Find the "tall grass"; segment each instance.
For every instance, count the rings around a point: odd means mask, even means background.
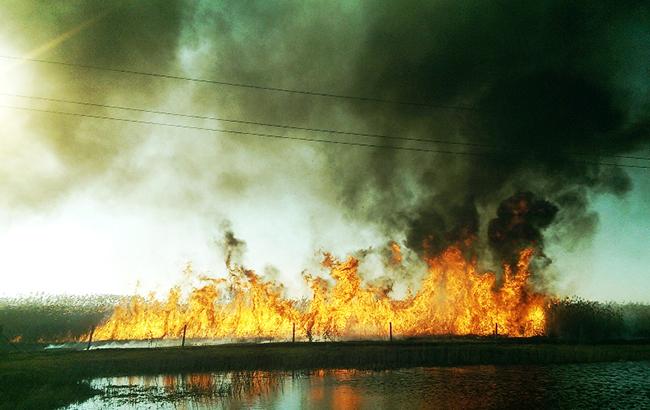
[[[575,341],[596,342],[611,340],[650,338],[650,305],[638,304],[621,304],[590,301],[578,298],[567,298],[551,304],[547,314],[547,333],[549,337]]]
[[[0,323],[3,339],[18,340],[24,343],[33,343],[41,341],[54,341],[79,337],[110,314],[120,298],[116,296],[102,295],[100,296],[34,296],[26,298],[0,298]]]
[[[112,312],[114,306],[119,303],[121,297],[113,296],[50,296],[22,299],[0,299],[0,351],[10,349],[5,340],[19,340],[24,344],[76,339],[89,331],[91,327],[98,324]],[[627,339],[650,338],[650,305],[602,303],[576,298],[569,298],[554,302],[547,311],[547,336],[562,340],[584,342],[595,342]]]

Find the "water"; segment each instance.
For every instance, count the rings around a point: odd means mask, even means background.
[[[105,378],[92,380],[91,384],[104,393],[69,409],[155,409],[228,409],[232,408],[275,409],[307,408],[312,409],[357,409],[488,408],[650,408],[650,361],[585,364],[520,366],[480,366],[417,368],[381,371],[337,370],[321,370],[306,372],[227,372],[192,374]]]

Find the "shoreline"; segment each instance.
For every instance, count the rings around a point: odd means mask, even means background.
[[[483,365],[533,365],[650,360],[650,341],[646,340],[591,344],[583,344],[541,340],[513,339],[472,340],[402,341],[383,341],[268,343],[254,344],[248,343],[179,347],[75,350],[57,349],[34,352],[16,352],[0,354],[0,396],[8,398],[0,408],[21,408],[11,404],[29,400],[25,407],[55,408],[87,399],[97,393],[86,383],[89,379],[102,377],[234,371],[265,370],[269,371],[331,369],[387,370],[396,368]]]

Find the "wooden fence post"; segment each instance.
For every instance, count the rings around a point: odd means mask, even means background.
[[[87,345],[87,349],[85,350],[89,350],[91,346],[92,341],[94,332],[95,330],[95,326],[93,326],[89,335],[88,343]]]

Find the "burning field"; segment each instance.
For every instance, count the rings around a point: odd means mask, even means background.
[[[203,278],[205,285],[192,290],[186,299],[181,298],[179,288],[172,289],[164,302],[135,296],[116,308],[110,317],[94,330],[94,340],[125,340],[180,337],[186,329],[186,337],[211,339],[254,338],[283,340],[291,336],[295,324],[296,338],[306,340],[336,340],[342,338],[387,338],[391,330],[402,337],[445,334],[468,335],[488,335],[496,331],[509,336],[532,336],[544,334],[547,297],[531,288],[529,267],[533,252],[532,248],[522,251],[515,266],[505,265],[500,284],[495,273],[477,271],[476,262],[466,260],[459,248],[451,247],[438,256],[427,259],[428,272],[417,292],[399,301],[389,297],[390,289],[364,284],[358,273],[358,260],[352,257],[341,262],[326,254],[323,263],[329,270],[329,279],[307,275],[303,277],[312,291],[311,298],[300,301],[283,298],[283,285],[262,278],[254,272],[240,267],[231,268],[227,279]]]
[[[11,75],[1,116],[6,123],[7,159],[0,162],[3,272],[8,272],[7,294],[128,293],[140,279],[148,290],[168,280],[184,260],[214,263],[214,227],[226,220],[249,241],[255,262],[237,260],[239,241],[231,231],[224,232],[226,270],[194,277],[191,288],[182,283],[157,295],[131,297],[83,322],[83,330],[70,322],[68,331],[26,335],[18,321],[2,320],[9,341],[111,341],[169,339],[313,341],[406,338],[451,335],[549,336],[567,327],[556,325],[558,298],[576,293],[606,303],[608,296],[574,284],[593,273],[585,265],[571,272],[589,250],[604,256],[610,241],[621,242],[600,261],[593,277],[615,285],[618,276],[609,274],[606,258],[633,266],[623,277],[639,281],[612,294],[612,300],[644,300],[645,240],[648,155],[650,121],[647,86],[647,5],[635,1],[616,8],[608,4],[516,3],[499,6],[453,1],[340,5],[288,4],[277,8],[260,1],[246,6],[151,0],[132,8],[69,7],[56,10],[57,18],[33,21],[41,5],[26,0],[4,11],[9,51],[0,53]],[[367,253],[382,256],[381,267],[368,275]],[[333,250],[322,254],[320,268],[311,263],[315,249]],[[572,283],[559,290],[555,276]],[[594,246],[599,235],[616,238]],[[634,217],[621,210],[627,199]],[[266,262],[281,274],[264,272]],[[24,27],[37,27],[38,39]],[[72,22],[63,29],[57,20]]]
[[[165,300],[157,300],[153,295],[147,298],[133,297],[116,308],[110,317],[93,330],[93,340],[133,340],[186,337],[204,339],[265,339],[332,340],[369,338],[416,337],[436,335],[483,335],[498,334],[516,337],[541,336],[546,330],[546,310],[552,297],[537,290],[531,269],[535,257],[543,256],[542,230],[553,220],[558,208],[526,191],[512,196],[503,202],[489,227],[489,244],[502,261],[502,270],[498,272],[481,271],[478,266],[479,253],[475,235],[465,229],[447,236],[448,247],[439,249],[440,241],[430,235],[424,238],[417,253],[426,266],[426,272],[414,290],[409,288],[404,298],[393,297],[393,280],[378,285],[364,280],[359,273],[359,256],[340,260],[325,252],[321,266],[328,271],[324,277],[303,272],[303,279],[310,290],[310,295],[302,300],[286,299],[283,284],[263,277],[234,262],[234,256],[242,253],[243,242],[226,230],[222,244],[228,273],[225,278],[200,277],[203,283],[182,295],[180,286],[170,290]],[[407,272],[415,267],[403,257],[401,245],[391,241],[385,253],[384,263],[389,270]]]
[[[201,372],[385,369],[487,365],[485,381],[507,366],[650,360],[649,245],[650,223],[650,8],[648,0],[608,1],[475,2],[458,0],[345,2],[193,1],[168,0],[47,2],[24,0],[0,2],[0,391],[0,408],[56,408],[97,395],[90,379],[151,374],[168,381]],[[530,380],[527,368],[511,381],[537,389],[515,397],[513,384],[481,383],[533,407],[634,407],[595,398],[569,406],[545,406],[535,399],[558,393]],[[427,385],[427,405],[466,409],[462,397],[485,403],[472,379],[457,388],[461,400],[441,404]],[[379,396],[412,395],[403,378],[390,388],[382,382]],[[623,393],[638,388],[614,381]],[[604,390],[597,377],[590,392]],[[349,403],[344,408],[377,408]],[[618,379],[630,379],[623,366]]]
[[[289,284],[284,284],[267,273],[259,274],[243,265],[241,261],[247,245],[224,224],[223,239],[219,242],[227,272],[220,276],[195,273],[189,263],[184,272],[184,281],[162,295],[111,297],[94,307],[90,300],[79,305],[72,317],[70,307],[61,306],[58,316],[40,308],[46,315],[16,311],[20,317],[46,318],[48,325],[26,330],[27,322],[13,320],[9,311],[0,318],[9,325],[3,335],[9,342],[65,343],[81,341],[84,345],[137,347],[156,345],[172,346],[189,339],[191,345],[251,341],[259,342],[385,340],[422,339],[437,336],[494,336],[515,338],[546,337],[585,341],[646,338],[650,336],[650,309],[644,305],[616,305],[557,297],[547,283],[545,275],[549,261],[544,252],[543,230],[551,224],[558,210],[554,204],[529,192],[520,192],[503,201],[487,228],[487,238],[482,242],[474,229],[455,229],[440,237],[426,234],[418,247],[405,243],[389,242],[384,249],[359,251],[345,259],[339,259],[330,253],[322,253],[318,273],[302,272],[302,280],[307,292],[304,298],[287,297]],[[371,279],[363,263],[371,256],[379,256],[385,275]],[[488,270],[480,268],[490,256],[499,261],[500,269]],[[401,296],[394,288],[412,279]],[[49,329],[58,322],[58,329]]]

